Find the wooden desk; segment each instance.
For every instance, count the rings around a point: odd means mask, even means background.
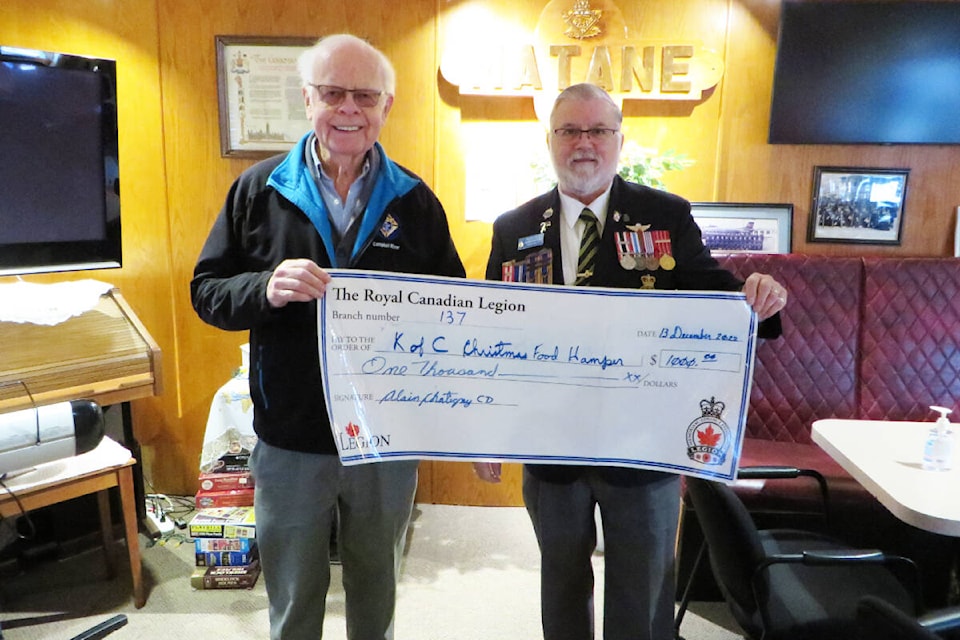
[[[116,288],[101,297],[95,308],[60,324],[51,326],[0,321],[0,411],[11,411],[63,401],[86,399],[108,406],[162,393],[161,358],[160,349]]]
[[[20,516],[22,511],[29,511],[92,493],[97,494],[103,541],[107,562],[108,574],[111,578],[117,573],[113,554],[113,531],[108,489],[117,486],[120,493],[126,542],[132,579],[134,603],[137,608],[144,606],[146,598],[142,580],[142,569],[138,535],[138,520],[135,500],[132,469],[136,461],[128,450],[109,438],[105,438],[96,449],[84,454],[39,465],[32,471],[3,481],[10,491],[0,490],[0,515],[7,517]]]
[[[116,288],[100,297],[93,309],[53,326],[0,321],[0,412],[28,409],[34,406],[86,398],[104,406],[124,404],[124,447],[107,438],[95,451],[39,466],[36,472],[5,482],[18,496],[27,511],[96,492],[109,570],[114,574],[108,488],[119,487],[132,575],[136,608],[144,605],[138,532],[138,515],[144,510],[142,473],[130,450],[139,451],[129,416],[128,402],[162,393],[161,350]],[[4,516],[20,514],[20,506],[0,488],[0,511]]]
[[[956,452],[953,470],[944,472],[923,470],[921,463],[924,441],[933,422],[901,422],[828,419],[813,422],[812,439],[857,480],[890,511],[901,520],[919,528],[944,535],[960,537],[960,446]],[[960,430],[960,425],[954,425],[955,429]]]

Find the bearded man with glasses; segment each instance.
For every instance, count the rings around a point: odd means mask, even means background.
[[[553,284],[626,288],[744,290],[746,301],[761,318],[759,337],[777,337],[780,333],[779,313],[788,295],[782,285],[768,275],[753,273],[743,283],[719,266],[701,242],[701,233],[691,215],[690,203],[678,196],[622,180],[616,171],[623,142],[621,110],[604,90],[592,84],[576,84],[562,91],[553,104],[547,141],[559,186],[498,217],[493,226],[492,245],[486,272],[487,280],[505,280],[533,256],[547,271]],[[598,541],[594,514],[598,506],[603,528],[605,574],[603,640],[668,640],[674,638],[674,550],[680,506],[680,477],[674,474],[621,467],[529,464],[523,470],[523,496],[541,551],[541,616],[545,640],[592,640],[594,636],[594,576],[590,559]],[[474,463],[478,477],[491,483],[500,480],[500,463]],[[604,318],[594,318],[582,331],[603,333]],[[584,403],[600,401],[586,388],[578,392]],[[603,425],[583,424],[563,428],[597,430]],[[638,406],[638,422],[644,419]]]
[[[395,73],[388,59],[370,44],[349,34],[327,36],[302,54],[298,62],[306,114],[313,127],[290,152],[254,164],[236,180],[199,256],[191,286],[193,306],[203,320],[224,330],[250,330],[250,387],[258,442],[249,460],[255,486],[256,536],[269,604],[271,640],[315,640],[322,636],[326,597],[330,580],[330,538],[335,515],[339,510],[339,550],[346,601],[347,638],[354,640],[388,640],[392,638],[398,572],[417,483],[417,461],[390,461],[346,467],[341,465],[325,407],[318,352],[317,303],[332,280],[326,268],[351,268],[458,277],[466,274],[451,237],[445,213],[436,196],[419,177],[390,160],[377,140],[394,100]]]

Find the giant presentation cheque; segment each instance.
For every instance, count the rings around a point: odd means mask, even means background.
[[[318,306],[319,345],[326,402],[342,462],[347,465],[393,459],[498,460],[511,462],[625,466],[665,471],[730,481],[735,478],[752,380],[757,320],[741,293],[721,292],[633,290],[491,282],[349,270],[331,270],[332,280]]]

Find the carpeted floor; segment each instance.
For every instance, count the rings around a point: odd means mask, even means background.
[[[522,508],[499,508],[416,505],[399,592],[396,631],[397,640],[534,640],[540,636],[538,605],[538,562],[536,545],[527,517]],[[119,613],[127,616],[127,624],[109,635],[110,639],[167,640],[178,635],[193,638],[243,640],[268,638],[267,602],[262,580],[251,590],[194,591],[188,581],[193,568],[193,543],[153,545],[141,535],[145,579],[149,594],[145,608],[134,609],[130,596],[130,578],[123,563],[118,578],[105,580],[102,551],[90,551],[62,561],[44,563],[21,575],[4,578],[0,584],[0,623],[4,640],[69,640]],[[688,640],[732,640],[741,637],[722,603],[694,603],[683,622],[682,635]],[[323,637],[328,640],[345,639],[343,590],[335,567]],[[602,584],[603,555],[596,555],[598,584]],[[602,593],[598,593],[597,610],[602,612]],[[118,547],[118,557],[126,554]]]

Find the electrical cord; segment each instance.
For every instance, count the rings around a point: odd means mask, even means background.
[[[169,496],[162,494],[156,494],[156,498],[160,501],[159,512],[161,515],[161,521],[166,521],[165,518],[170,518],[178,529],[185,529],[187,525],[187,521],[190,515],[195,509],[194,499],[190,497],[180,496]]]
[[[0,487],[8,494],[12,497],[20,511],[20,513],[14,521],[14,525],[8,525],[16,536],[20,539],[28,541],[34,539],[36,535],[36,528],[29,514],[26,510],[18,495],[11,490],[4,482],[8,475],[6,472],[0,475]],[[22,517],[28,528],[28,532],[22,534],[15,522]],[[11,518],[0,516],[0,524],[6,523]]]

